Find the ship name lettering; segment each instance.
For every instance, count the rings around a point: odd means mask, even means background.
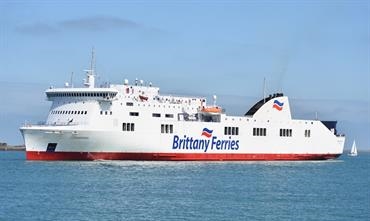
[[[212,150],[214,146],[217,150],[238,150],[239,148],[239,140],[232,140],[230,136],[229,139],[230,140],[218,140],[216,136],[215,135],[212,139],[212,146],[211,148]]]
[[[206,153],[210,142],[210,140],[200,139],[193,139],[193,137],[187,137],[185,134],[183,139],[180,139],[179,136],[175,135],[173,141],[172,149],[178,149],[197,150],[204,150]]]
[[[176,134],[173,138],[172,149],[174,150],[178,149],[179,150],[183,149],[184,150],[204,150],[202,151],[206,152],[209,150],[238,150],[239,148],[239,140],[233,140],[230,136],[228,140],[220,140],[217,136],[213,136],[212,139],[195,139],[192,137],[187,137],[185,134],[182,139],[177,135]]]

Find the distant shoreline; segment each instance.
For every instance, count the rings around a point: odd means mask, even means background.
[[[14,146],[10,145],[0,145],[0,151],[25,151],[25,146],[21,145]]]

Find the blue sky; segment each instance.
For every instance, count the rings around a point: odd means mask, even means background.
[[[0,4],[0,105],[0,141],[18,145],[23,142],[18,127],[25,122],[36,122],[45,120],[50,103],[45,100],[44,91],[49,85],[60,86],[68,80],[73,71],[75,84],[81,82],[84,77],[83,70],[89,66],[91,47],[95,47],[99,82],[121,83],[126,78],[132,80],[136,78],[147,80],[160,87],[162,92],[186,94],[219,95],[218,103],[226,107],[229,113],[241,115],[262,96],[263,77],[267,79],[267,88],[270,93],[282,91],[291,98],[292,111],[295,117],[313,119],[317,110],[320,119],[337,120],[339,129],[347,135],[347,148],[355,137],[359,148],[370,149],[370,102],[369,39],[370,1],[317,1],[313,0],[293,1],[145,1],[10,1],[2,0]]]

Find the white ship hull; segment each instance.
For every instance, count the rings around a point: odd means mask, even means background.
[[[281,126],[281,122],[258,123],[251,119],[243,117],[232,117],[223,124],[219,123],[189,122],[174,122],[173,127],[179,129],[170,134],[158,134],[161,122],[154,121],[143,124],[142,128],[138,127],[139,123],[135,123],[136,127],[135,133],[125,132],[119,128],[108,130],[90,130],[86,127],[82,128],[75,126],[30,126],[21,128],[25,141],[28,160],[96,160],[100,159],[111,160],[317,160],[337,158],[343,151],[344,137],[337,137],[319,121],[311,121],[293,120],[290,128],[302,136],[286,137],[280,137],[278,133],[261,136],[251,136],[251,131],[257,127],[268,127],[272,131],[278,131]],[[238,136],[224,135],[224,125],[238,126],[240,131]],[[317,133],[312,133],[309,139],[303,136],[305,128],[309,128]],[[209,138],[201,134],[205,127],[213,131]],[[56,145],[54,150],[47,150],[49,143]]]

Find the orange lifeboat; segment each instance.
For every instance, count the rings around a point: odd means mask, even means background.
[[[209,113],[220,113],[222,112],[222,108],[218,107],[219,106],[205,107],[203,106],[201,110],[202,112]]]

